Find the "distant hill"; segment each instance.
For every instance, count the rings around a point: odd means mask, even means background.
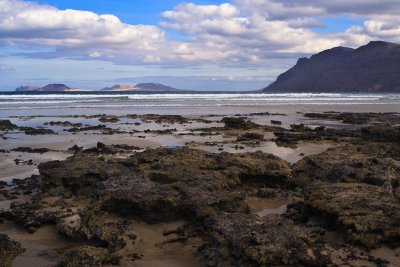
[[[47,85],[37,90],[39,91],[70,91],[68,90],[72,89],[64,84],[51,84]]]
[[[31,86],[27,85],[29,86],[20,86],[15,89],[15,91],[20,91],[18,92],[25,91],[35,91],[39,89],[41,87],[35,86]]]
[[[15,89],[15,91],[22,92],[65,92],[84,91],[88,91],[90,90],[80,89],[73,89],[69,87],[64,84],[50,84],[42,87],[32,86],[20,86]]]
[[[15,89],[15,91],[58,91],[56,92],[63,91],[68,91],[72,89],[70,88],[64,84],[50,84],[42,87],[32,86],[20,86]]]
[[[115,85],[111,87],[107,87],[100,90],[102,91],[142,91],[163,92],[184,91],[179,89],[178,89],[168,86],[162,84],[154,83],[140,83],[138,84],[133,86],[129,85]]]
[[[308,58],[300,58],[295,66],[279,76],[275,82],[262,90],[264,92],[368,92],[372,93],[389,92],[400,92],[400,45],[381,41],[373,41],[366,45],[355,49],[344,47],[338,47],[323,51]]]

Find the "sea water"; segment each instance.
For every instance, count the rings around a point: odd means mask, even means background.
[[[243,111],[276,111],[295,110],[300,111],[305,110],[324,110],[347,111],[351,110],[363,112],[370,111],[400,111],[400,94],[372,94],[308,93],[279,93],[275,94],[257,93],[206,92],[187,93],[113,92],[64,92],[58,93],[32,92],[0,92],[0,117],[15,115],[69,115],[74,114],[78,115],[87,114],[125,114],[132,113],[141,114],[145,113],[168,114],[181,114],[185,115],[196,114],[234,114]]]

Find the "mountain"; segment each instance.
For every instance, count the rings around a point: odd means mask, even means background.
[[[42,87],[34,86],[20,86],[15,89],[15,91],[22,92],[76,92],[85,91],[89,91],[91,90],[83,89],[73,89],[69,87],[64,84],[50,84]]]
[[[59,92],[60,91],[69,91],[72,89],[70,88],[64,84],[50,84],[43,87],[31,86],[20,86],[15,89],[15,91],[55,91]]]
[[[275,82],[261,90],[264,92],[368,92],[372,93],[391,92],[400,92],[400,45],[381,41],[374,41],[355,49],[344,47],[336,47],[319,53],[308,58],[300,58],[295,66],[279,76]]]
[[[23,92],[24,91],[35,91],[41,87],[36,86],[32,86],[28,85],[29,86],[20,86],[15,89],[15,91]]]
[[[127,85],[115,85],[111,87],[107,87],[100,90],[102,91],[142,91],[163,92],[167,92],[182,91],[182,90],[161,84],[155,83],[140,83],[138,84],[133,86]]]
[[[51,84],[44,86],[37,90],[38,91],[70,91],[68,90],[72,89],[64,84]]]

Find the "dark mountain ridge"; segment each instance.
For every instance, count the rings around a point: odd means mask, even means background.
[[[372,93],[391,92],[400,92],[400,45],[381,41],[373,41],[366,45],[355,49],[344,47],[337,47],[323,51],[308,58],[300,58],[295,66],[279,76],[275,82],[262,90],[264,92],[368,92]]]

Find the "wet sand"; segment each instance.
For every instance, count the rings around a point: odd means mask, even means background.
[[[58,263],[60,255],[62,255],[68,251],[79,246],[79,242],[75,241],[68,241],[57,233],[53,225],[44,225],[35,233],[31,234],[21,227],[13,222],[7,221],[0,224],[0,232],[5,233],[13,240],[21,243],[26,250],[24,253],[17,257],[13,263],[12,267],[24,267],[28,266],[37,267],[49,267],[56,266]]]

